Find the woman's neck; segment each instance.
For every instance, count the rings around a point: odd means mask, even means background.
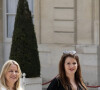
[[[7,83],[7,87],[8,86],[10,90],[14,90],[14,84],[12,83]]]
[[[75,76],[73,75],[68,75],[68,77],[72,86],[72,90],[77,90],[77,85],[75,80]]]
[[[72,75],[67,75],[68,79],[69,77],[70,82],[75,82],[75,78],[74,74]]]

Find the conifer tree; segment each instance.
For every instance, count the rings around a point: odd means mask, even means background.
[[[17,11],[15,19],[14,30],[12,40],[12,42],[10,56],[9,58],[18,62],[20,66],[23,73],[26,73],[26,77],[28,78],[41,76],[40,75],[40,65],[39,56],[37,43],[34,27],[32,20],[31,12],[30,12],[27,0],[19,0],[17,8]]]

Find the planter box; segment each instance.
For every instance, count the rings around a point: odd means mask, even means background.
[[[25,78],[21,79],[21,83],[24,90],[42,90],[42,78],[38,77],[34,78]]]

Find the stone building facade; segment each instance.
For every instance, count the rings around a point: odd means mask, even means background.
[[[80,58],[80,60],[82,71],[83,77],[85,82],[90,85],[100,85],[100,41],[99,22],[99,12],[100,4],[99,0],[34,0],[34,20],[35,28],[38,44],[39,53],[40,57],[41,67],[41,77],[43,78],[43,82],[46,82],[50,80],[55,77],[58,73],[58,64],[63,51],[66,50],[76,50],[76,51]],[[9,56],[10,49],[11,43],[11,37],[10,39],[6,38],[5,31],[6,33],[5,22],[6,24],[5,17],[5,1],[8,1],[6,0],[0,0],[0,68],[1,68],[3,63],[7,60],[8,60]],[[42,87],[46,88],[48,86],[46,85]]]

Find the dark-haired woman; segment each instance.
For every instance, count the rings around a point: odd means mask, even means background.
[[[80,65],[79,58],[76,54],[76,51],[65,51],[63,54],[59,63],[59,74],[57,78],[56,76],[55,80],[54,78],[48,87],[47,90],[87,90],[87,89],[83,81],[81,73],[81,69]]]

